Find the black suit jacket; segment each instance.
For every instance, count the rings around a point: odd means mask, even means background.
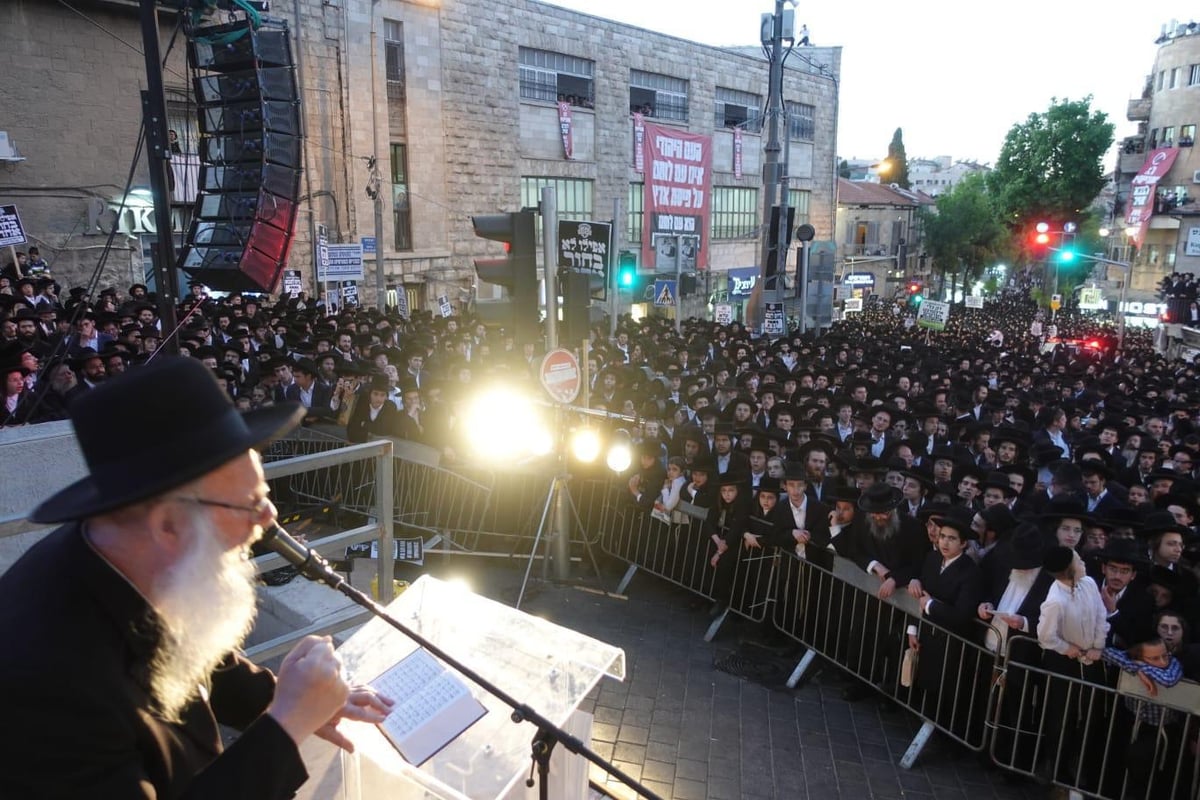
[[[837,539],[838,553],[851,559],[865,571],[873,560],[883,565],[891,572],[898,587],[902,587],[918,574],[925,557],[930,551],[929,539],[924,526],[914,519],[902,516],[899,532],[886,541],[878,541],[870,532],[865,514],[860,512],[853,521],[848,531],[844,531]]]
[[[809,547],[824,548],[830,544],[831,538],[829,522],[830,507],[808,497],[805,513],[805,529],[809,531],[810,537]],[[790,550],[794,548],[796,541],[792,532],[795,528],[795,521],[788,498],[785,494],[774,508],[770,519],[774,528],[771,544],[784,549]]]
[[[970,635],[972,623],[983,595],[980,571],[975,562],[964,553],[942,571],[942,556],[940,552],[932,551],[926,554],[919,576],[923,588],[933,599],[925,616],[934,623],[965,636]]]
[[[166,723],[152,712],[148,684],[149,666],[161,634],[156,616],[141,595],[86,543],[77,522],[60,528],[35,545],[0,579],[0,630],[6,643],[0,656],[0,685],[5,685],[4,716],[9,732],[0,751],[0,798],[290,798],[307,777],[295,743],[265,711],[274,691],[274,676],[233,655],[211,676],[208,702],[199,699],[183,710],[181,724]],[[245,730],[237,742],[222,754],[217,721]]]
[[[360,396],[355,399],[355,405],[351,412],[347,425],[347,440],[352,443],[365,443],[370,435],[401,437],[400,412],[393,403],[385,400],[377,417],[371,421],[369,410],[368,396]]]

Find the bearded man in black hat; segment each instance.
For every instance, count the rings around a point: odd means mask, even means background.
[[[80,397],[71,407],[72,422],[91,474],[46,499],[29,517],[36,523],[65,523],[26,552],[0,580],[0,628],[6,644],[0,659],[0,685],[6,686],[5,719],[18,731],[0,751],[0,797],[156,797],[287,798],[307,779],[298,745],[314,733],[345,747],[350,743],[333,727],[342,716],[377,723],[387,715],[388,702],[367,689],[351,689],[341,680],[339,660],[328,637],[305,637],[283,661],[277,677],[235,654],[254,620],[255,576],[248,549],[275,516],[256,448],[296,426],[302,410],[291,403],[239,415],[206,368],[195,360],[170,357],[130,372]],[[243,730],[236,743],[223,753],[217,722]],[[134,428],[147,434],[129,439]]]

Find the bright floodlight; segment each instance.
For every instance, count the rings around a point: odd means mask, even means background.
[[[481,393],[469,406],[464,417],[468,429],[483,432],[474,441],[479,455],[488,460],[510,460],[531,454],[545,454],[552,446],[550,435],[534,410],[534,406],[523,396],[509,389],[500,388]]]
[[[571,440],[571,447],[572,453],[577,460],[583,463],[591,463],[600,455],[601,445],[599,436],[595,430],[590,428],[584,428],[575,432]]]
[[[615,472],[622,473],[629,468],[632,462],[632,450],[631,439],[628,432],[623,429],[619,429],[615,433],[609,447],[606,457],[606,465]]]

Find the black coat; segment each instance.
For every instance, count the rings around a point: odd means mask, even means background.
[[[373,421],[370,417],[370,405],[366,396],[360,396],[355,399],[355,405],[351,412],[347,425],[347,440],[352,443],[360,443],[368,441],[369,435],[387,436],[401,438],[401,413],[391,401],[384,401],[379,413]]]
[[[809,531],[810,539],[808,547],[823,548],[830,544],[831,539],[829,521],[830,507],[816,501],[809,497],[805,513],[805,529]],[[795,521],[788,498],[785,494],[774,508],[770,519],[774,529],[771,544],[790,551],[795,546],[796,542],[792,532],[795,528]]]
[[[836,539],[838,553],[852,560],[865,571],[872,561],[877,561],[890,571],[898,587],[906,585],[912,577],[917,576],[925,557],[930,551],[929,539],[924,526],[914,519],[902,516],[899,532],[886,541],[879,541],[870,533],[866,515],[860,511],[849,528]]]
[[[150,710],[149,668],[159,637],[157,618],[141,595],[85,542],[78,523],[59,528],[32,547],[0,580],[0,630],[6,643],[0,656],[0,685],[5,686],[4,717],[10,732],[0,753],[0,797],[191,798],[290,798],[307,776],[296,745],[265,710],[274,693],[274,676],[233,655],[210,677],[210,701],[197,700],[183,710],[181,724],[165,723]],[[236,743],[223,753],[217,722],[245,730]]]

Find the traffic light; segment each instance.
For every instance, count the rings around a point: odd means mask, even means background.
[[[1075,238],[1073,234],[1064,234],[1062,243],[1057,252],[1057,258],[1060,264],[1072,264],[1078,259],[1078,253],[1076,247]]]
[[[1050,225],[1043,221],[1037,222],[1030,237],[1029,246],[1030,251],[1035,260],[1043,260],[1046,256],[1049,250],[1050,242]]]
[[[474,259],[477,275],[481,281],[502,286],[507,290],[507,317],[519,343],[536,341],[540,335],[540,319],[535,245],[536,247],[534,212],[527,210],[502,214],[473,216],[472,221],[476,236],[505,243],[505,258],[493,259]]]
[[[637,282],[637,253],[634,251],[622,250],[619,254],[617,277],[618,288],[622,290],[632,290],[635,286]]]
[[[908,285],[909,304],[913,306],[918,306],[923,302],[922,285],[919,281],[911,281]]]

